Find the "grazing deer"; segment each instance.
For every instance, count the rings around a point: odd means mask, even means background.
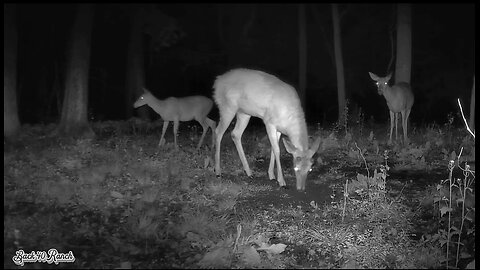
[[[402,126],[404,138],[404,143],[408,143],[407,131],[408,129],[408,119],[412,107],[414,102],[414,96],[411,87],[408,83],[404,82],[399,82],[391,87],[387,84],[391,77],[391,73],[385,77],[380,77],[370,72],[369,73],[370,77],[375,81],[378,88],[378,94],[383,95],[386,100],[388,107],[390,111],[390,117],[391,123],[389,143],[390,145],[392,142],[392,137],[394,122],[395,120],[395,138],[397,141],[398,135],[398,122],[397,113],[401,113],[402,119]]]
[[[201,146],[209,126],[212,131],[212,147],[214,144],[214,138],[215,122],[207,117],[213,106],[213,101],[207,97],[201,96],[191,96],[179,98],[174,97],[170,97],[164,100],[160,100],[153,96],[148,90],[144,88],[144,94],[140,96],[134,104],[134,108],[137,108],[146,104],[159,114],[164,121],[161,138],[158,145],[160,146],[164,145],[165,141],[164,136],[170,121],[173,121],[174,142],[176,150],[178,149],[177,140],[177,134],[179,121],[185,121],[196,120],[203,127],[203,132],[197,147],[197,151]]]
[[[216,130],[215,172],[218,177],[221,173],[220,164],[220,148],[222,137],[232,120],[236,116],[236,123],[231,135],[246,173],[250,178],[252,174],[246,159],[241,142],[241,137],[252,115],[263,119],[272,148],[268,175],[271,180],[275,179],[274,170],[274,160],[277,166],[277,181],[282,188],[286,186],[281,167],[279,142],[281,134],[287,135],[288,139],[283,138],[283,142],[287,151],[293,155],[293,161],[296,179],[296,188],[300,191],[305,190],[306,178],[312,166],[312,157],[319,147],[320,137],[318,137],[309,149],[308,144],[308,133],[303,110],[296,89],[274,76],[261,71],[246,69],[234,69],[217,77],[214,84],[214,99],[219,108],[220,120]]]

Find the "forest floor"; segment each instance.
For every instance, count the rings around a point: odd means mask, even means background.
[[[405,146],[398,142],[388,146],[385,125],[356,125],[347,128],[310,128],[310,136],[321,136],[322,141],[307,181],[306,192],[296,191],[291,156],[281,144],[281,161],[288,189],[280,188],[277,182],[268,180],[270,149],[264,126],[248,126],[242,138],[244,149],[253,174],[252,179],[246,176],[228,130],[223,138],[221,152],[222,177],[216,177],[213,170],[214,155],[209,132],[200,151],[194,150],[201,134],[200,127],[192,123],[181,123],[178,139],[179,149],[174,148],[171,128],[166,133],[166,145],[158,147],[161,125],[142,123],[138,121],[92,122],[96,139],[66,139],[48,136],[55,126],[24,126],[16,142],[4,142],[4,268],[288,268],[443,268],[447,265],[465,268],[474,258],[475,239],[474,200],[475,140],[461,127],[443,126],[415,127],[409,130],[410,145]],[[58,251],[57,256],[48,257],[53,248]],[[467,163],[471,166],[468,172],[462,171]]]

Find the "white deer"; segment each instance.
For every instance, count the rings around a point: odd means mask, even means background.
[[[177,140],[177,134],[179,121],[187,121],[196,120],[203,127],[203,132],[197,147],[197,151],[201,146],[209,126],[212,131],[212,147],[214,144],[214,131],[216,125],[214,121],[207,117],[213,106],[213,101],[207,97],[201,96],[191,96],[179,98],[174,97],[170,97],[164,100],[158,99],[154,96],[146,89],[144,88],[144,94],[141,95],[134,104],[134,109],[144,105],[147,105],[152,108],[155,112],[159,114],[164,121],[161,138],[158,145],[161,146],[165,144],[164,136],[170,121],[173,121],[174,144],[176,149],[178,149]]]
[[[408,120],[412,107],[414,103],[414,96],[411,87],[408,83],[404,82],[400,82],[390,87],[388,83],[391,77],[391,73],[385,77],[380,77],[370,72],[369,73],[370,77],[375,81],[378,88],[378,94],[383,95],[387,103],[390,113],[390,117],[391,123],[389,143],[390,145],[392,142],[392,136],[394,123],[395,121],[395,138],[397,141],[398,135],[398,114],[401,113],[402,119],[402,126],[404,138],[404,143],[408,143],[407,131],[408,129]]]
[[[220,148],[222,137],[232,120],[236,116],[236,123],[231,135],[246,173],[250,178],[252,174],[246,159],[241,142],[241,137],[252,115],[263,119],[272,148],[268,175],[271,180],[275,179],[274,170],[274,161],[276,161],[278,182],[281,187],[286,187],[281,167],[279,141],[281,134],[288,136],[288,140],[283,139],[286,150],[293,155],[293,161],[296,179],[296,188],[300,191],[305,190],[307,173],[311,170],[313,156],[319,147],[320,137],[318,137],[309,149],[308,144],[308,137],[304,114],[297,92],[294,88],[274,76],[261,71],[246,69],[234,69],[216,78],[214,85],[214,99],[219,108],[220,120],[216,130],[215,172],[218,177],[221,173],[220,164]]]

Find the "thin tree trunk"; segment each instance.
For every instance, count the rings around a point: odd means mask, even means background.
[[[471,94],[470,110],[469,125],[472,131],[473,130],[474,132],[475,128],[475,75],[473,78],[473,86]]]
[[[58,131],[62,134],[69,136],[90,137],[94,135],[88,123],[87,109],[88,107],[88,88],[92,30],[94,10],[94,4],[78,4],[75,20],[70,41],[70,47],[68,59],[64,98],[60,123]]]
[[[311,10],[313,14],[313,17],[321,31],[324,41],[323,43],[327,51],[331,61],[332,66],[336,65],[335,64],[335,59],[332,45],[330,42],[330,38],[328,37],[326,32],[320,19],[322,17],[318,11],[317,7],[312,6]]]
[[[224,27],[223,26],[223,21],[224,23],[223,16],[224,15],[223,8],[223,4],[217,4],[217,31],[219,35],[218,38],[220,46],[221,47],[223,47],[225,43],[225,38],[223,32]]]
[[[38,74],[39,74],[38,83],[37,82],[38,88],[37,96],[36,98],[40,106],[39,105],[38,113],[36,113],[37,121],[40,121],[48,119],[48,110],[49,94],[51,90],[51,87],[49,87],[48,77],[49,73],[48,75],[49,68],[47,64],[44,64],[44,67],[39,69]],[[46,61],[42,61],[43,64]]]
[[[342,47],[341,38],[341,31],[339,15],[338,10],[338,4],[331,4],[332,10],[333,27],[334,43],[335,63],[337,78],[338,103],[338,117],[339,123],[343,123],[345,119],[344,111],[346,102],[345,100],[346,96],[345,91],[345,83],[344,74],[343,57],[341,47]]]
[[[392,30],[390,30],[389,36],[391,52],[391,56],[387,67],[387,71],[386,74],[390,73],[391,71],[391,69],[395,59],[395,50],[394,31]]]
[[[142,12],[142,7],[137,7],[136,11],[133,12],[131,19],[132,24],[130,31],[130,37],[127,56],[127,77],[126,102],[125,106],[127,119],[133,116],[133,102],[143,93],[143,89],[145,86],[144,54],[143,45],[143,32],[142,30],[143,22],[141,14]],[[149,114],[147,106],[143,106],[135,110],[142,119],[148,120]]]
[[[245,63],[245,53],[248,49],[248,44],[245,35],[239,33],[244,32],[248,23],[249,22],[245,19],[245,15],[249,10],[249,6],[242,4],[234,4],[231,10],[225,14],[228,19],[223,22],[227,29],[226,34],[223,38],[225,39],[227,66],[236,65]]]
[[[20,128],[20,123],[18,114],[17,103],[16,85],[17,77],[17,44],[18,40],[16,22],[16,4],[4,4],[4,137],[8,139],[14,139]]]
[[[249,39],[249,34],[254,22],[255,22],[257,11],[257,5],[253,3],[250,9],[250,12],[248,20],[244,23],[242,34],[243,32],[244,39],[248,41]]]
[[[411,79],[411,39],[411,8],[410,4],[406,4],[402,3],[397,5],[397,52],[395,74],[395,83],[401,82],[405,82],[410,83]]]
[[[298,16],[299,36],[299,93],[299,97],[303,107],[306,111],[306,90],[307,56],[307,42],[306,27],[305,8],[305,4],[299,4]]]

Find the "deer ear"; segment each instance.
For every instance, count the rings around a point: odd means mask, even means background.
[[[371,72],[369,72],[369,74],[372,79],[373,80],[377,81],[379,79],[378,76]]]
[[[145,93],[150,93],[150,91],[143,87],[144,88],[142,88]]]
[[[318,136],[315,140],[310,148],[309,147],[308,153],[308,157],[311,158],[317,151],[319,147],[321,140],[320,136]]]
[[[282,138],[284,144],[287,151],[288,152],[293,155],[297,150],[296,148],[288,139]]]
[[[390,73],[384,78],[388,81],[391,79],[392,73]]]

